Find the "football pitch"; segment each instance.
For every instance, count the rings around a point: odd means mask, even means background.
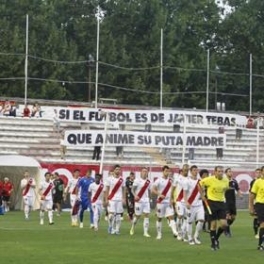
[[[156,240],[155,219],[152,214],[150,221],[150,232],[151,238],[147,238],[143,237],[142,225],[141,219],[136,227],[136,233],[132,236],[129,235],[130,223],[126,219],[122,221],[121,231],[121,235],[109,235],[107,232],[107,223],[103,218],[100,224],[100,228],[98,232],[91,230],[88,223],[89,219],[88,213],[86,213],[84,221],[84,228],[74,227],[70,227],[70,217],[69,212],[63,212],[61,216],[54,215],[54,220],[55,224],[51,226],[46,222],[44,226],[39,225],[38,211],[32,213],[30,220],[26,221],[22,212],[17,212],[9,212],[5,215],[0,217],[0,263],[28,264],[57,263],[65,264],[70,263],[84,263],[95,264],[99,263],[116,264],[122,263],[127,264],[133,263],[154,264],[176,263],[185,264],[210,264],[237,263],[242,264],[259,263],[263,262],[264,252],[257,251],[257,239],[253,236],[252,220],[247,211],[239,211],[237,219],[232,228],[233,237],[228,238],[223,235],[220,239],[220,245],[221,249],[217,251],[211,251],[210,247],[209,234],[204,232],[201,235],[202,245],[190,245],[186,243],[178,241],[173,237],[166,221],[163,219],[163,238],[160,240]]]

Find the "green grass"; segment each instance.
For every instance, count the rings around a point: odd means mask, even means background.
[[[259,263],[263,261],[264,252],[260,252],[256,250],[257,242],[253,235],[252,226],[252,219],[247,212],[239,212],[237,219],[232,229],[233,233],[233,238],[227,238],[223,235],[220,239],[221,250],[214,252],[210,250],[209,234],[202,232],[201,239],[204,244],[193,246],[180,242],[173,238],[166,222],[167,221],[163,221],[163,238],[159,242],[155,238],[156,234],[155,227],[155,218],[152,216],[150,224],[150,230],[151,238],[146,238],[142,236],[142,221],[139,222],[136,228],[136,232],[134,236],[129,236],[129,230],[130,226],[129,222],[124,220],[121,227],[121,235],[107,235],[107,223],[103,220],[101,223],[100,230],[96,233],[88,228],[88,214],[85,215],[85,222],[86,226],[82,229],[74,228],[69,225],[69,213],[65,212],[59,217],[55,216],[55,226],[50,226],[46,224],[40,227],[38,217],[38,212],[33,212],[30,221],[24,221],[23,212],[10,212],[5,215],[0,217],[0,263],[30,264],[55,263],[85,263],[94,264],[98,263],[117,264],[122,263],[127,264],[134,263],[141,264],[172,263],[189,264],[193,263],[198,264],[238,263],[240,264]]]

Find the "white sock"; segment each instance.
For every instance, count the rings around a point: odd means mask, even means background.
[[[177,234],[175,220],[171,219],[173,220],[170,220],[170,226],[173,233],[173,234]]]
[[[25,205],[24,209],[25,217],[28,218],[29,216],[29,206],[27,205]]]
[[[157,234],[160,235],[161,235],[162,231],[162,222],[160,221],[161,222],[157,221],[156,222],[156,226]]]
[[[113,221],[114,223],[113,219],[114,221],[114,217],[112,213],[109,213],[108,216],[108,223],[111,228],[113,228],[113,223],[114,225]]]
[[[192,240],[192,223],[189,223],[188,221],[187,226],[187,230],[188,240]]]
[[[48,212],[49,223],[53,223],[53,212],[54,211],[50,210]]]
[[[40,220],[44,220],[44,212],[42,211],[40,211]]]
[[[119,214],[117,214],[115,218],[116,230],[116,232],[119,232],[120,231],[121,221],[121,215]]]
[[[181,218],[177,218],[176,223],[176,230],[177,230],[179,235],[182,235],[181,229],[182,223],[182,219]]]
[[[95,229],[98,229],[99,216],[98,211],[97,209],[95,212],[94,210],[94,218],[93,216],[94,220],[94,225]]]
[[[197,237],[195,238],[199,237],[200,231],[202,230],[203,226],[203,222],[202,221],[198,221],[196,225],[194,237]]]
[[[147,218],[144,218],[143,222],[143,226],[144,234],[148,233],[149,225],[149,218],[145,217]]]

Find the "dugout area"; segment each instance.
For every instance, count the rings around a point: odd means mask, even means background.
[[[27,170],[30,174],[35,179],[36,183],[36,197],[38,197],[38,191],[37,187],[40,179],[41,171],[41,166],[38,161],[33,158],[25,156],[17,155],[0,155],[0,180],[2,181],[7,176],[14,186],[14,190],[11,199],[11,210],[20,210],[23,208],[22,193],[20,186],[20,183],[24,176],[24,172]],[[34,209],[39,209],[39,203],[38,199],[35,199]]]

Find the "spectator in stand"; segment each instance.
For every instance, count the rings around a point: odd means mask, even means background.
[[[6,212],[10,211],[10,198],[14,188],[12,183],[10,181],[8,177],[6,177],[4,178],[3,187],[2,196],[4,211]]]
[[[23,117],[30,117],[30,110],[27,104],[26,103],[23,111]]]
[[[116,146],[116,157],[119,158],[119,157],[123,158],[123,146]]]
[[[31,113],[31,117],[36,117],[38,113],[39,117],[42,117],[42,112],[40,107],[38,103],[37,103],[33,104],[33,105]]]
[[[254,121],[254,120],[250,115],[247,120],[246,128],[250,128],[251,129],[255,128]]]
[[[5,116],[9,116],[11,108],[11,103],[7,100],[6,100],[3,105],[2,107],[1,114]]]
[[[223,156],[223,148],[216,148],[216,158],[222,160]],[[218,129],[218,133],[220,134],[224,134],[225,132],[225,128],[223,127],[219,127]]]
[[[95,146],[93,151],[93,155],[92,159],[95,160],[93,159],[99,160],[100,159],[101,147],[102,146]]]
[[[16,112],[17,108],[16,103],[13,103],[12,105],[11,103],[11,107],[9,115],[10,116],[16,117]]]
[[[58,113],[57,109],[54,109],[53,120],[53,127],[55,132],[58,133],[60,132],[60,121],[58,117]]]
[[[65,143],[64,137],[64,133],[61,134],[60,145],[60,149],[61,159],[65,159],[65,157],[67,149]]]

